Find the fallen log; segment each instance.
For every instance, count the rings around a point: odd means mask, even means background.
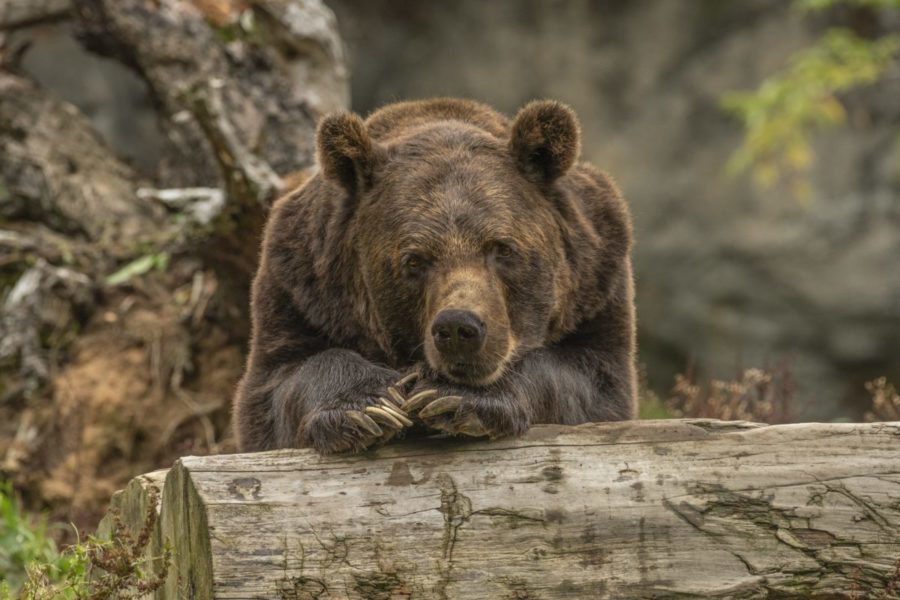
[[[896,598],[900,592],[900,423],[763,425],[709,420],[669,420],[584,425],[576,427],[538,426],[522,438],[490,442],[453,439],[410,440],[360,455],[319,456],[307,450],[181,458],[167,474],[162,495],[159,539],[174,545],[174,563],[159,598],[761,598]],[[158,474],[135,482],[115,500],[130,528],[142,517],[149,488],[162,481]]]

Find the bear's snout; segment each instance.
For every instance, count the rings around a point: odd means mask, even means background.
[[[431,330],[436,348],[447,360],[459,362],[469,360],[481,350],[485,340],[485,325],[482,319],[474,312],[467,310],[450,309],[441,311],[434,319]]]
[[[488,385],[502,375],[507,361],[514,350],[514,343],[499,281],[489,270],[468,265],[438,272],[429,289],[426,304],[426,314],[431,315],[424,330],[424,345],[426,358],[430,366],[455,383],[474,386]]]

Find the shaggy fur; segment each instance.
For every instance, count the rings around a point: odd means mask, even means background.
[[[252,300],[253,332],[249,362],[235,399],[234,420],[241,451],[310,445],[323,452],[363,447],[372,442],[357,438],[345,412],[371,406],[390,384],[411,371],[419,372],[416,390],[436,388],[441,396],[454,395],[463,398],[457,409],[424,420],[427,427],[457,433],[481,432],[493,437],[520,434],[532,423],[576,423],[634,418],[635,410],[634,328],[630,217],[621,195],[608,177],[579,160],[579,126],[573,111],[558,102],[532,102],[511,121],[484,105],[465,100],[439,99],[388,105],[363,121],[351,113],[327,117],[320,125],[317,142],[320,173],[276,203],[268,222]],[[485,324],[484,346],[466,363],[452,363],[435,348],[430,326],[443,310],[468,310]]]

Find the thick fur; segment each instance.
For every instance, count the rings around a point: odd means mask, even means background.
[[[349,113],[325,118],[317,140],[321,172],[276,204],[268,221],[252,299],[253,332],[248,366],[235,398],[234,421],[241,451],[308,446],[327,452],[339,449],[347,409],[362,409],[384,393],[385,386],[414,369],[422,375],[416,386],[466,398],[456,413],[442,417],[447,423],[475,414],[492,436],[519,434],[535,423],[578,423],[635,417],[635,349],[630,216],[619,191],[607,176],[579,160],[579,126],[573,111],[559,103],[543,101],[526,105],[512,122],[486,106],[466,100],[441,99],[388,105],[364,120]],[[430,344],[429,325],[439,311],[449,307],[475,311],[487,324],[487,342],[469,370],[455,374]]]

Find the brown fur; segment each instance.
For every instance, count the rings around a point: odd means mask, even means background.
[[[486,106],[466,100],[442,99],[392,104],[364,120],[350,113],[328,117],[320,125],[317,141],[321,172],[275,205],[267,225],[260,266],[252,293],[253,336],[248,366],[235,400],[235,422],[240,448],[245,451],[310,445],[324,452],[346,447],[346,410],[364,408],[385,392],[384,387],[413,369],[421,374],[417,387],[464,396],[463,404],[437,426],[455,432],[453,425],[475,416],[491,436],[522,433],[532,423],[575,423],[633,418],[635,412],[634,333],[630,220],[625,202],[610,179],[589,165],[578,162],[579,128],[574,112],[557,102],[534,102],[523,108],[512,122]],[[486,328],[484,346],[466,363],[452,363],[435,348],[430,331],[437,314],[446,309],[463,309],[477,316]]]

